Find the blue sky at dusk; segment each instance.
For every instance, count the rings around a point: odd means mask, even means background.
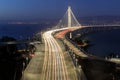
[[[61,18],[64,14],[67,8],[68,2],[69,1],[69,3],[71,6],[73,10],[73,11],[77,17],[91,16],[104,15],[120,15],[120,0],[4,0],[0,0],[0,20],[14,20],[29,19],[27,20],[32,19],[46,19],[53,18],[51,19]]]

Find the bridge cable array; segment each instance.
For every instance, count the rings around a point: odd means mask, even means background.
[[[75,27],[82,26],[80,24],[74,15],[72,11],[70,6],[68,6],[68,8],[65,14],[61,20],[59,22],[56,27],[56,28],[60,28],[71,27]]]

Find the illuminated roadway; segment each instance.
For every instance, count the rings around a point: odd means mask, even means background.
[[[72,62],[69,63],[68,61],[69,59],[66,60],[65,55],[62,50],[60,44],[59,45],[53,36],[52,33],[55,31],[59,31],[60,29],[58,30],[54,30],[48,31],[43,34],[43,38],[45,43],[45,53],[44,51],[42,52],[38,52],[42,50],[37,50],[37,53],[30,62],[26,69],[25,70],[22,77],[22,80],[87,80],[85,79],[78,79],[78,77],[76,73],[76,69],[77,70],[72,63]],[[35,46],[39,49],[43,48],[43,46],[41,46],[37,45],[39,46]],[[82,74],[80,70],[80,76],[79,76],[80,78],[85,77],[81,75]],[[62,29],[63,30],[66,28]]]
[[[44,32],[43,36],[45,43],[45,54],[43,67],[42,72],[42,76],[41,80],[69,80],[68,75],[67,69],[66,67],[65,60],[63,54],[63,53],[60,47],[52,35],[52,32],[54,31],[49,31],[45,33]]]

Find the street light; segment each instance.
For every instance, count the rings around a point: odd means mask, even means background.
[[[77,68],[78,59],[75,59],[76,66]]]

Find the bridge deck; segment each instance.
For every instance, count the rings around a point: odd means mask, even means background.
[[[38,51],[37,52],[36,54],[30,62],[23,74],[22,80],[77,80],[76,72],[71,59],[67,52],[66,52],[62,50],[64,46],[62,44],[62,49],[61,47],[57,42],[51,35],[51,32],[50,35],[46,34],[43,36],[45,41],[45,45],[44,49],[45,48],[44,52]],[[40,47],[40,46],[41,45],[37,45],[38,50],[44,46]]]
[[[36,50],[35,55],[32,59],[23,73],[22,80],[40,80],[40,79],[41,75],[40,77],[41,73],[43,64],[44,56],[43,52],[44,50],[44,44],[36,44],[35,47],[36,45]]]

